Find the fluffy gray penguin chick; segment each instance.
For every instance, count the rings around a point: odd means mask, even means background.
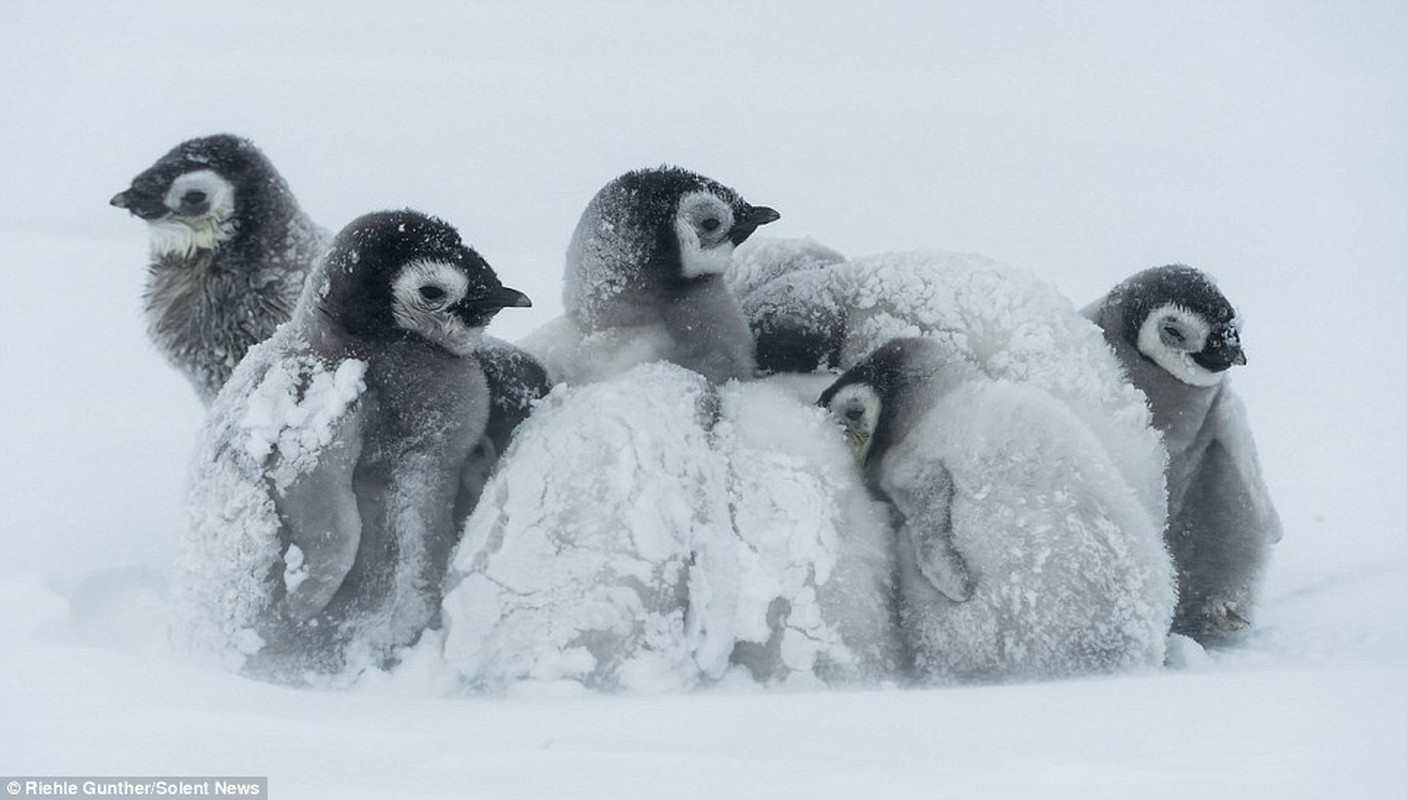
[[[1091,428],[1063,401],[1028,382],[988,378],[958,345],[929,338],[894,338],[874,351],[822,393],[821,402],[841,424],[863,464],[867,483],[894,511],[900,628],[916,676],[924,680],[1007,680],[1095,673],[1162,665],[1175,599],[1173,568],[1161,538],[1162,518],[1149,513]]]
[[[250,346],[264,340],[292,313],[313,260],[326,248],[328,233],[312,222],[300,209],[288,186],[267,158],[250,141],[230,135],[217,135],[184,141],[132,180],[130,187],[111,198],[111,205],[127,210],[150,225],[151,253],[144,302],[149,336],[166,358],[191,381],[202,400],[208,405]]]
[[[529,307],[528,297],[502,285],[490,266],[445,222],[410,211],[369,214],[351,223],[336,238],[319,271],[313,275],[292,321],[269,344],[284,351],[282,364],[315,362],[336,373],[346,364],[358,364],[364,388],[330,423],[329,443],[310,455],[281,436],[265,464],[281,526],[278,534],[285,547],[283,597],[276,602],[280,619],[263,654],[280,662],[315,663],[319,669],[340,668],[340,648],[362,648],[374,660],[396,646],[412,643],[424,629],[437,624],[441,583],[466,505],[464,472],[489,433],[492,400],[479,353],[484,326],[504,307]]]
[[[780,218],[774,209],[746,204],[737,192],[710,179],[679,168],[663,167],[630,172],[608,183],[590,200],[569,243],[564,276],[564,306],[576,339],[602,339],[598,349],[615,350],[604,359],[624,359],[624,366],[651,360],[666,360],[702,374],[712,382],[752,378],[755,370],[752,335],[735,299],[728,293],[723,280],[735,249],[760,226]],[[620,364],[599,370],[609,374]]]
[[[889,481],[885,460],[903,442],[906,435],[931,408],[935,398],[980,372],[974,365],[958,359],[945,360],[935,344],[923,338],[893,339],[839,377],[820,395],[819,404],[829,409],[841,423],[871,491],[891,504],[903,529],[911,534],[920,571],[943,595],[956,602],[966,601],[972,594],[972,579],[962,558],[953,545],[949,509],[952,493],[952,478],[941,464],[936,465],[919,493],[911,486]]]
[[[1131,382],[1147,395],[1155,426],[1163,433],[1168,453],[1169,521],[1165,539],[1178,568],[1180,595],[1173,630],[1205,642],[1249,627],[1270,545],[1282,537],[1281,523],[1266,488],[1244,407],[1227,382],[1228,369],[1246,363],[1236,311],[1207,274],[1189,266],[1171,265],[1145,270],[1125,280],[1082,312],[1103,329],[1105,338],[1122,363]]]

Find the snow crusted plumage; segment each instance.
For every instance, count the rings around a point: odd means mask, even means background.
[[[925,339],[898,339],[887,344],[838,381],[837,388],[863,382],[882,402],[866,462],[874,485],[893,503],[901,526],[897,545],[902,629],[920,678],[936,681],[1030,679],[1115,671],[1161,665],[1176,597],[1171,561],[1161,541],[1162,518],[1149,514],[1093,434],[1063,403],[1035,386],[987,378],[948,343]],[[833,412],[844,415],[858,396],[845,390],[827,393]],[[960,571],[964,588],[955,592],[950,574]]]
[[[713,390],[700,375],[664,362],[638,366],[613,379],[584,386],[559,385],[522,426],[465,530],[445,598],[446,658],[470,690],[499,690],[517,681],[573,681],[592,688],[664,691],[721,679],[733,664],[763,683],[874,682],[892,676],[899,646],[893,614],[889,530],[851,466],[839,431],[816,406],[775,385],[730,383]]]
[[[918,335],[949,343],[990,377],[1038,387],[1066,405],[1093,433],[1150,514],[1161,520],[1167,513],[1164,473],[1166,455],[1158,433],[1152,427],[1146,398],[1124,378],[1120,364],[1106,346],[1099,329],[1076,312],[1067,298],[1032,274],[977,255],[940,251],[883,254],[848,260],[810,240],[757,240],[739,251],[728,279],[758,340],[758,364],[774,371],[808,372],[818,368],[847,369],[888,340]]]
[[[192,460],[191,490],[188,498],[189,532],[181,543],[176,592],[182,626],[177,638],[194,652],[217,654],[228,667],[237,669],[264,646],[263,621],[269,616],[275,598],[295,589],[307,576],[301,552],[290,551],[286,568],[278,533],[281,523],[269,487],[285,491],[298,475],[306,473],[333,442],[333,429],[364,390],[364,363],[351,359],[335,365],[298,352],[307,348],[287,342],[292,330],[286,325],[282,336],[253,347],[213,405]]]
[[[874,501],[861,480],[839,427],[813,402],[819,391],[814,379],[789,382],[780,377],[760,382],[730,383],[721,388],[721,415],[714,429],[715,448],[727,459],[729,500],[737,543],[738,595],[736,601],[733,661],[760,682],[771,683],[873,684],[897,678],[901,651],[894,600],[892,535],[887,509]]]
[[[713,401],[703,377],[669,364],[645,364],[609,381],[578,387],[558,385],[519,429],[469,522],[452,566],[444,607],[447,659],[470,688],[492,691],[518,680],[575,681],[594,688],[658,691],[681,688],[725,669],[731,641],[724,640],[732,612],[713,600],[706,576],[729,574],[709,567],[710,560],[725,556],[731,534],[724,485],[726,465],[708,444]]]

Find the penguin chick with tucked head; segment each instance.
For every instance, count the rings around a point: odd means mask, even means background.
[[[749,205],[733,190],[707,178],[679,168],[663,167],[630,172],[605,185],[587,205],[567,250],[564,278],[564,317],[545,327],[523,344],[542,358],[554,378],[577,382],[609,377],[642,362],[665,360],[696,371],[714,383],[752,377],[755,370],[753,338],[735,299],[728,293],[723,278],[731,263],[733,251],[760,226],[780,218],[772,208]]]
[[[312,277],[291,323],[250,353],[212,407],[193,489],[196,541],[209,571],[228,577],[213,579],[219,618],[252,629],[263,644],[253,670],[282,679],[306,670],[327,673],[382,664],[398,646],[410,644],[438,618],[441,581],[466,508],[464,476],[490,432],[492,397],[478,354],[485,325],[503,308],[531,305],[523,293],[504,287],[489,266],[448,224],[414,211],[370,213],[346,226]],[[228,612],[232,600],[218,601],[220,591],[243,593],[240,615]]]
[[[1155,426],[1162,432],[1169,456],[1167,475],[1170,514],[1165,538],[1178,568],[1180,595],[1174,631],[1204,642],[1248,628],[1271,544],[1281,539],[1281,524],[1266,488],[1244,408],[1226,380],[1230,367],[1246,364],[1237,312],[1208,275],[1190,266],[1171,265],[1145,270],[1125,280],[1082,313],[1098,324],[1133,384],[1147,395]]]
[[[267,158],[250,141],[230,135],[216,135],[183,142],[133,179],[130,187],[111,198],[111,205],[127,210],[150,225],[151,253],[144,302],[149,337],[166,358],[191,381],[203,401],[209,404],[249,347],[267,338],[292,313],[313,260],[326,248],[328,235],[302,212],[288,186]]]
[[[840,422],[862,462],[868,485],[895,510],[900,626],[919,679],[942,681],[1046,678],[1161,665],[1175,598],[1171,564],[1161,540],[1159,523],[1144,506],[1091,429],[1065,403],[1033,384],[990,378],[953,343],[924,338],[898,338],[881,346],[826,389],[820,400]]]

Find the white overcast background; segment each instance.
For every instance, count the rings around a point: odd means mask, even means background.
[[[0,775],[269,775],[271,797],[1253,797],[1392,796],[1407,788],[1407,539],[1402,312],[1407,293],[1407,7],[1398,2],[411,2],[5,2],[0,4],[0,635]],[[758,235],[811,236],[849,255],[929,247],[975,252],[1037,272],[1081,306],[1142,268],[1179,261],[1210,271],[1242,313],[1249,365],[1234,372],[1284,524],[1254,636],[1240,648],[1161,674],[1000,687],[895,691],[443,699],[420,693],[304,693],[192,668],[167,653],[161,622],[164,576],[181,521],[182,481],[202,406],[146,341],[139,310],[147,243],[143,225],[106,201],[179,140],[219,132],[248,136],[268,154],[314,219],[334,230],[366,211],[409,206],[448,219],[535,308],[503,312],[489,331],[515,340],[558,313],[562,254],[581,208],[602,184],[626,170],[670,162],[711,176],[784,215]]]

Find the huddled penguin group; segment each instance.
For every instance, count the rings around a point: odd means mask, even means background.
[[[300,685],[346,685],[414,659],[433,659],[467,691],[499,691],[518,681],[570,682],[595,689],[659,691],[741,681],[795,685],[941,683],[1039,679],[1160,667],[1172,635],[1223,644],[1250,627],[1270,546],[1281,534],[1243,409],[1225,377],[1245,361],[1237,313],[1206,274],[1184,265],[1143,270],[1080,313],[1039,278],[978,257],[937,251],[849,258],[813,240],[745,241],[780,214],[709,178],[673,166],[631,171],[607,183],[588,203],[566,249],[561,315],[515,345],[484,334],[500,310],[530,306],[449,223],[410,209],[367,213],[332,237],[305,215],[271,162],[248,140],[221,134],[180,143],[110,201],[150,224],[151,252],[145,301],[151,339],[209,406],[190,469],[188,517],[178,568],[179,641],[251,676]]]

